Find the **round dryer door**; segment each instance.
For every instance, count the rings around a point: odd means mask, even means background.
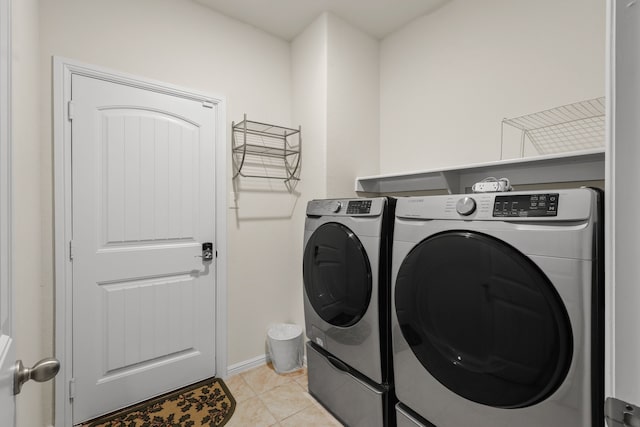
[[[572,356],[572,333],[567,312],[555,288],[543,272],[527,257],[509,244],[484,234],[466,231],[450,231],[434,235],[419,243],[407,256],[400,267],[395,287],[395,308],[402,334],[420,362],[434,378],[454,393],[475,402],[499,408],[520,408],[532,405],[544,399],[557,389],[566,376]]]
[[[308,241],[304,252],[303,269],[303,276],[305,292],[315,312],[325,321],[335,326],[344,327],[352,326],[360,320],[367,310],[370,301],[372,289],[372,280],[370,263],[366,253],[359,239],[350,229],[340,223],[327,223],[317,228]]]

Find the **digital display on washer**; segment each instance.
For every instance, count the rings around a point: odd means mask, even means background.
[[[512,195],[496,196],[494,204],[493,217],[540,217],[557,216],[559,193],[546,193],[544,194]]]
[[[361,200],[353,201],[353,200],[348,202],[346,214],[369,214],[371,210],[371,206],[372,200]]]

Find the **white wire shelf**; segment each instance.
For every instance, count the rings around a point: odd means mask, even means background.
[[[600,97],[514,118],[502,120],[502,139],[501,156],[504,156],[505,148],[505,124],[521,130],[520,147],[520,157],[524,157],[525,145],[527,139],[535,149],[538,155],[546,155],[603,148],[605,144],[605,97]]]

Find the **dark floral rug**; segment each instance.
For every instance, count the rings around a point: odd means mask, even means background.
[[[217,427],[224,426],[232,416],[236,405],[235,400],[222,380],[217,378],[212,378],[159,397],[88,422],[80,425],[80,427],[189,427],[204,426]]]

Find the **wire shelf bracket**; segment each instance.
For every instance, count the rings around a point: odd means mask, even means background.
[[[245,113],[243,121],[238,123],[232,122],[232,156],[234,167],[234,179],[238,177],[278,179],[283,180],[287,184],[293,181],[299,181],[301,158],[301,127],[296,129],[248,120]]]

